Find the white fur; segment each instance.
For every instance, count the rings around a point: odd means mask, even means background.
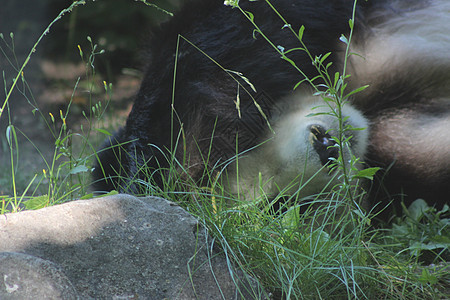
[[[267,135],[267,142],[239,158],[237,163],[238,171],[234,168],[232,172],[239,175],[239,181],[233,188],[234,193],[240,192],[247,199],[253,199],[263,195],[274,197],[282,190],[287,194],[291,194],[302,187],[300,195],[305,196],[316,194],[322,191],[330,182],[335,174],[330,173],[328,168],[323,166],[312,144],[310,125],[319,125],[328,130],[331,136],[337,136],[338,120],[335,116],[325,115],[311,115],[319,113],[329,112],[330,108],[320,98],[311,96],[307,97],[301,94],[288,97],[282,106],[284,114],[271,120],[275,133]],[[361,131],[353,131],[346,133],[355,136],[351,140],[351,152],[358,157],[364,157],[368,141],[368,130]],[[368,123],[361,113],[348,104],[343,106],[343,116],[349,116],[348,122],[355,128],[368,128]],[[344,154],[350,159],[350,152],[347,148]]]
[[[424,96],[427,90],[435,97],[438,89],[442,95],[448,96],[450,89],[450,0],[431,0],[426,6],[418,9],[411,5],[411,7],[400,7],[406,1],[392,1],[393,12],[385,11],[376,11],[371,14],[374,24],[370,29],[369,35],[364,42],[358,42],[356,46],[351,51],[361,56],[352,55],[350,62],[350,73],[355,87],[367,84],[371,85],[370,89],[375,90],[380,82],[401,77],[404,82],[414,85],[423,87]],[[377,19],[382,19],[377,25]],[[394,11],[402,8],[400,12]]]
[[[395,117],[381,118],[374,126],[375,133],[373,138],[377,141],[383,140],[383,144],[377,145],[377,150],[384,153],[386,160],[394,161],[411,174],[416,174],[418,177],[429,178],[440,171],[447,172],[450,170],[450,136],[448,132],[450,128],[450,113],[436,116],[431,115],[405,114],[400,114]],[[438,99],[447,107],[449,107],[450,101],[447,99]]]
[[[391,80],[396,83],[400,77],[403,86],[398,88],[419,87],[422,96],[430,95],[434,98],[441,96],[447,100],[450,89],[450,0],[430,0],[430,4],[419,1],[409,7],[402,1],[391,1],[392,11],[375,11],[371,13],[371,21],[373,25],[364,41],[357,41],[350,51],[359,54],[350,56],[348,73],[352,74],[350,87],[355,88],[369,84],[366,95],[381,88]],[[268,141],[239,159],[237,165],[231,169],[239,175],[238,182],[231,190],[245,195],[248,200],[264,194],[272,197],[282,190],[288,192],[297,190],[305,182],[310,181],[301,191],[300,196],[306,196],[320,192],[329,184],[334,184],[333,176],[322,164],[310,141],[309,125],[318,124],[330,130],[330,135],[336,135],[337,121],[335,117],[325,115],[307,116],[312,113],[323,112],[324,108],[312,111],[313,106],[322,105],[316,98],[308,96],[309,92],[300,93],[285,100],[281,115],[271,120],[275,130],[275,135],[267,135]],[[446,136],[442,129],[448,126],[450,118],[446,118],[437,122],[441,129],[421,128],[411,125],[411,133],[424,138],[414,147],[405,148],[416,152],[422,149],[431,149],[424,144],[436,144],[435,139],[442,141],[437,143],[439,147],[450,148],[450,143]],[[368,130],[350,132],[355,137],[351,141],[351,152],[358,157],[364,157],[368,143]],[[346,104],[343,112],[353,127],[368,128],[368,122],[359,111]],[[431,130],[429,135],[420,133],[427,129]],[[402,142],[393,144],[405,145],[409,143]],[[349,150],[344,155],[349,157]]]

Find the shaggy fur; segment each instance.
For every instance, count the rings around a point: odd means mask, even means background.
[[[252,178],[262,171],[270,179],[273,175],[277,186],[297,177],[296,172],[305,173],[305,160],[315,173],[332,155],[327,138],[322,135],[324,147],[309,140],[316,124],[323,124],[325,131],[336,127],[333,121],[324,119],[305,119],[312,106],[302,104],[311,100],[310,90],[301,87],[295,94],[292,88],[303,78],[290,64],[282,60],[262,37],[254,33],[252,24],[237,10],[223,5],[223,0],[192,0],[152,37],[147,71],[126,124],[99,154],[101,165],[94,169],[95,189],[101,191],[114,189],[136,193],[136,186],[128,184],[132,178],[147,179],[140,169],[143,164],[153,169],[167,166],[165,156],[171,148],[180,162],[185,162],[191,176],[200,180],[204,170],[204,161],[210,152],[209,163],[212,167],[254,147],[271,137],[269,142],[250,152],[243,175]],[[352,52],[360,54],[352,57],[349,64],[350,84],[352,88],[370,83],[368,90],[353,97],[352,104],[359,112],[349,105],[347,113],[351,125],[371,127],[366,133],[354,132],[353,152],[364,157],[367,165],[384,167],[383,183],[371,189],[373,201],[399,199],[409,202],[419,197],[438,205],[447,203],[450,179],[450,138],[447,133],[450,123],[450,2],[446,0],[371,0],[358,3]],[[305,25],[303,40],[314,57],[332,52],[327,61],[334,62],[329,74],[342,70],[344,46],[339,37],[348,34],[353,5],[352,0],[272,0],[272,4],[295,30]],[[281,20],[264,1],[242,1],[240,5],[255,16],[256,23],[273,44],[289,49],[300,45]],[[309,57],[303,51],[293,51],[288,56],[311,78],[318,74]],[[261,102],[261,109],[273,125],[275,137],[254,103]],[[186,142],[185,148],[175,146],[181,128]],[[308,192],[315,193],[325,184],[325,180],[318,180]],[[242,73],[254,86],[235,73],[226,72],[223,68]],[[160,174],[153,172],[153,180],[161,184]],[[183,37],[176,52],[178,34]],[[241,110],[236,109],[237,94]],[[123,143],[120,147],[110,147]]]

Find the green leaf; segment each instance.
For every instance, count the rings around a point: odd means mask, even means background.
[[[393,236],[399,237],[403,237],[408,235],[409,234],[408,227],[405,223],[401,224],[393,224],[392,228],[392,232]]]
[[[70,170],[69,174],[73,175],[76,174],[83,173],[89,171],[89,169],[84,165],[79,165],[75,167]]]
[[[299,47],[295,48],[289,49],[288,50],[284,50],[284,54],[287,54],[294,51],[305,51],[305,48]],[[282,46],[277,46],[280,47]]]
[[[416,199],[408,208],[408,210],[412,219],[419,221],[422,217],[425,211],[426,212],[427,211],[429,207],[427,203],[422,199]]]
[[[306,79],[304,79],[300,81],[294,86],[293,90],[296,90],[298,87],[299,86],[304,82],[308,80]]]
[[[260,30],[254,29],[252,33],[253,40],[254,38],[256,41],[257,38],[257,34],[262,33],[259,31]]]
[[[109,132],[109,131],[102,129],[98,128],[94,128],[95,130],[106,135],[110,136],[114,135]]]
[[[378,167],[374,167],[365,169],[359,171],[356,176],[360,178],[365,178],[371,180],[373,180],[373,176],[381,169]]]
[[[250,12],[247,11],[245,12],[249,18],[253,23],[254,20],[254,15]]]
[[[35,210],[40,209],[45,207],[49,204],[49,200],[48,195],[41,195],[43,196],[32,197],[32,198],[28,200],[23,202],[24,205],[27,210]]]
[[[292,66],[296,67],[296,65],[294,61],[285,56],[282,56],[282,60],[283,59],[291,64]]]
[[[119,194],[118,191],[114,190],[112,191],[111,191],[106,194],[100,196],[99,198],[102,197],[110,196]]]
[[[371,222],[371,219],[366,216],[365,216],[363,212],[359,210],[352,210],[353,213],[357,215],[357,216],[361,218],[360,219],[365,221],[366,225],[370,226]]]
[[[369,87],[369,85],[366,85],[362,86],[352,91],[344,97],[347,98],[354,94],[362,91],[368,87]]]
[[[302,40],[305,28],[304,25],[302,25],[299,30],[298,37],[298,39],[301,41]]]
[[[8,144],[11,145],[12,134],[12,132],[15,137],[15,130],[13,125],[9,125],[6,130],[6,136]]]
[[[320,58],[320,64],[324,64],[323,63],[331,54],[331,52],[329,52],[325,54]]]
[[[80,196],[80,200],[86,200],[94,198],[94,197],[93,193],[89,193],[91,194],[87,194],[81,197]]]
[[[428,269],[424,268],[422,271],[420,278],[419,276],[419,281],[422,283],[427,284],[425,283],[435,284],[438,282],[438,278],[433,274],[430,273]]]
[[[298,219],[300,214],[300,210],[299,207],[294,207],[296,208],[290,208],[284,215],[282,220],[282,224],[288,228],[292,228],[296,226],[297,223],[298,225]]]

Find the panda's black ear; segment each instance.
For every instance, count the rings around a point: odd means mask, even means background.
[[[128,162],[126,162],[127,156],[123,144],[126,140],[124,132],[125,132],[124,128],[120,128],[113,136],[106,139],[97,154],[92,173],[93,182],[92,187],[93,191],[108,192],[113,190],[117,190],[122,166]]]

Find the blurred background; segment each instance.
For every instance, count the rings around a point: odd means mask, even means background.
[[[137,92],[145,63],[145,46],[148,42],[152,28],[171,17],[167,12],[175,13],[183,0],[149,0],[147,5],[141,1],[127,0],[108,0],[88,1],[83,5],[77,6],[55,23],[37,46],[35,52],[29,57],[29,52],[48,26],[62,11],[70,6],[73,2],[68,0],[1,0],[0,9],[0,32],[3,36],[0,40],[0,70],[2,78],[1,107],[5,102],[6,97],[21,67],[28,57],[31,58],[10,97],[0,119],[0,196],[12,194],[13,184],[21,190],[25,190],[34,175],[42,176],[43,169],[48,169],[55,156],[55,144],[63,123],[67,126],[67,132],[84,132],[90,121],[86,114],[90,114],[94,105],[108,102],[107,113],[99,126],[111,131],[123,124],[131,106],[134,94]],[[18,143],[11,146],[11,124],[15,128]],[[106,136],[101,135],[92,143],[96,148]],[[105,93],[104,82],[108,85],[112,83],[112,93]],[[95,52],[100,54],[94,56],[92,65],[92,45],[96,45]],[[60,116],[65,116],[70,103],[70,112],[63,122]],[[15,174],[21,174],[12,179],[11,173],[14,169]],[[80,48],[84,54],[81,58]],[[10,139],[6,137],[7,131]]]

